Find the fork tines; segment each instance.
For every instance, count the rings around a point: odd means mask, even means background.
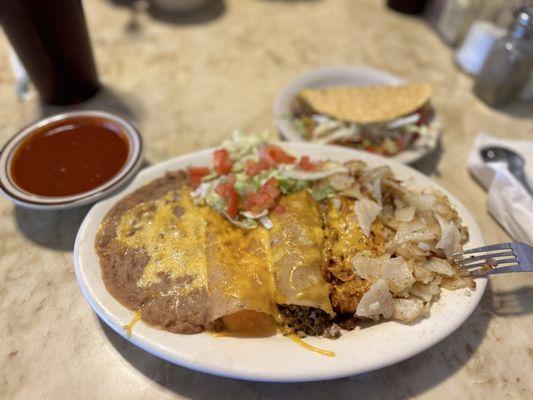
[[[498,272],[505,272],[509,271],[509,267],[516,267],[520,265],[511,243],[505,243],[494,245],[481,247],[464,251],[463,253],[454,254],[453,258],[459,267],[468,269],[471,273],[475,270],[480,273],[487,272],[497,267],[498,267]]]

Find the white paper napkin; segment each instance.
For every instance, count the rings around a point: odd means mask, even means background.
[[[525,169],[530,186],[533,186],[533,141],[505,140],[498,139],[482,132],[478,137],[469,157],[468,164],[470,172],[488,192],[488,198],[487,203],[489,211],[515,241],[524,242],[533,246],[533,199],[522,185],[507,169],[505,163],[498,162],[492,163],[484,163],[479,152],[481,148],[488,146],[498,146],[507,148],[520,154],[525,159]]]

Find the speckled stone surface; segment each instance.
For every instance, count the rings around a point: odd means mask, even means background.
[[[508,241],[509,237],[487,213],[485,194],[466,172],[466,154],[481,129],[499,137],[530,139],[533,135],[532,104],[512,106],[507,113],[490,109],[475,98],[471,91],[472,79],[455,69],[451,52],[424,22],[387,11],[379,0],[230,0],[217,2],[209,13],[172,22],[158,20],[143,12],[134,20],[130,9],[105,0],[89,0],[85,4],[100,74],[107,89],[85,106],[107,107],[126,113],[137,121],[146,140],[146,160],[151,163],[207,146],[216,145],[237,127],[252,131],[273,130],[272,105],[278,90],[295,75],[317,66],[359,64],[385,69],[411,80],[431,81],[435,87],[434,102],[445,126],[441,151],[417,166],[457,196],[472,211],[489,243]],[[71,252],[76,231],[87,209],[62,212],[36,212],[15,207],[5,199],[0,199],[0,399],[112,399],[116,400],[190,398],[195,399],[405,399],[532,399],[533,391],[533,274],[493,277],[479,308],[458,331],[431,349],[405,362],[368,374],[336,381],[301,384],[271,384],[243,382],[200,374],[167,363],[129,344],[101,323],[80,294],[74,275]],[[16,100],[5,50],[5,38],[0,35],[0,143],[5,141],[18,129],[41,115],[58,109],[40,106],[35,98],[23,103]]]

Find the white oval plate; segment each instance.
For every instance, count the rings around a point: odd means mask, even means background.
[[[319,88],[343,86],[393,85],[404,84],[405,80],[397,76],[384,71],[365,67],[350,66],[342,67],[318,68],[310,71],[298,77],[281,90],[276,99],[274,106],[274,115],[277,127],[283,139],[293,142],[305,142],[305,140],[293,126],[290,117],[292,114],[291,109],[291,105],[294,99],[301,90],[305,88]],[[407,149],[394,156],[389,158],[405,164],[410,164],[419,160],[435,149],[420,146]],[[433,130],[436,142],[440,134],[440,124],[437,114],[433,121],[435,128]]]
[[[109,294],[103,283],[98,259],[94,249],[94,239],[101,221],[112,206],[125,195],[154,179],[160,177],[168,170],[182,169],[189,165],[211,165],[211,149],[169,160],[142,170],[124,192],[96,204],[87,215],[78,232],[74,250],[74,263],[76,275],[82,292],[93,309],[112,329],[135,345],[170,362],[199,371],[227,377],[251,380],[285,382],[322,380],[342,377],[367,372],[393,364],[413,356],[432,346],[453,332],[466,320],[476,307],[485,289],[487,279],[477,279],[477,288],[468,296],[465,289],[454,291],[443,291],[441,297],[432,307],[430,317],[411,325],[391,321],[344,333],[337,341],[321,338],[307,338],[308,343],[336,352],[336,357],[326,357],[307,350],[279,334],[268,338],[249,338],[215,337],[205,333],[190,335],[179,335],[151,327],[141,321],[135,325],[132,336],[128,338],[123,328],[132,318],[133,312],[123,306]],[[446,194],[457,209],[464,223],[470,230],[469,247],[484,245],[480,230],[471,215],[457,199],[425,176],[405,165],[370,154],[336,146],[322,146],[306,143],[283,143],[284,149],[296,155],[308,155],[316,159],[334,159],[338,161],[360,159],[372,166],[389,165],[397,176],[405,181],[411,187],[430,187],[439,189]]]

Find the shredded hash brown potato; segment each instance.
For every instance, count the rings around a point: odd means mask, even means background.
[[[463,276],[453,263],[451,258],[452,254],[462,250],[462,245],[468,241],[468,230],[463,226],[457,213],[444,195],[434,191],[416,192],[408,189],[396,179],[388,166],[369,169],[361,160],[344,164],[349,172],[328,177],[317,185],[331,185],[340,195],[326,199],[321,206],[325,232],[324,258],[322,267],[323,275],[331,286],[330,297],[335,312],[344,319],[353,317],[357,320],[369,320],[392,319],[404,322],[412,322],[429,315],[431,303],[438,299],[442,286],[448,289],[475,288],[472,278]]]

